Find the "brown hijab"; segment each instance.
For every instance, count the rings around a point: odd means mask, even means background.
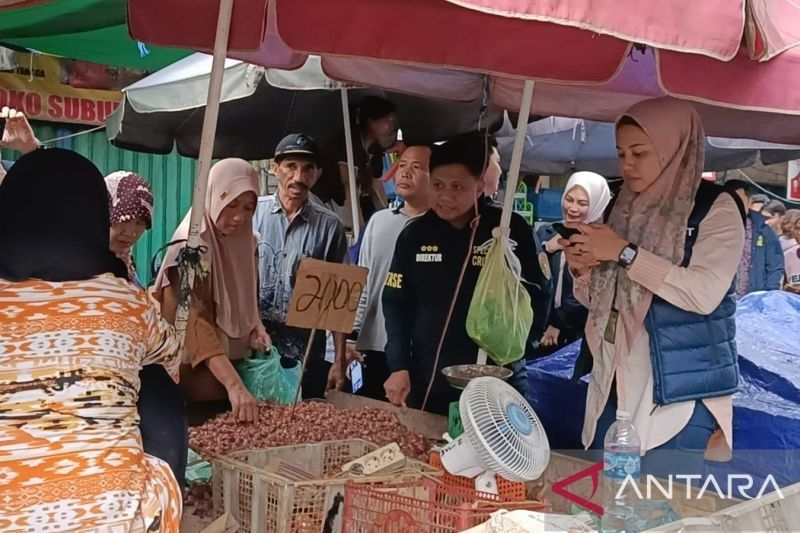
[[[650,138],[659,157],[662,169],[658,178],[642,193],[633,193],[625,183],[607,223],[620,237],[676,265],[683,261],[687,222],[693,208],[697,191],[701,182],[704,163],[704,133],[700,119],[693,106],[686,102],[669,98],[642,101],[628,109],[618,120],[628,117],[634,120]],[[617,264],[608,261],[592,271],[590,290],[591,299],[589,319],[586,331],[590,349],[599,355],[604,331],[612,309],[616,287],[616,307],[620,315],[617,333],[623,335],[629,349],[643,324],[654,294],[629,278]]]
[[[219,161],[210,170],[201,237],[204,248],[202,259],[207,263],[214,303],[213,313],[218,327],[230,338],[237,339],[247,336],[253,331],[260,321],[257,299],[256,240],[252,229],[244,229],[235,235],[221,236],[215,230],[215,223],[224,208],[240,195],[246,192],[252,192],[258,195],[258,171],[245,160],[231,158]],[[168,250],[156,280],[155,289],[158,295],[169,283],[167,271],[176,266],[182,246],[175,244]],[[187,239],[191,209],[174,234],[172,241]]]

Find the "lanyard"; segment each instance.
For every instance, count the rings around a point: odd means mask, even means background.
[[[614,291],[611,308],[608,320],[606,324],[603,337],[605,341],[614,344],[616,339],[617,326],[619,318],[619,313],[616,302],[618,280],[615,280]]]

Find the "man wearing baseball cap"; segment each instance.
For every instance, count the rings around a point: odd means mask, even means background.
[[[769,198],[764,194],[754,194],[749,197],[749,209],[757,213],[761,213],[765,205],[769,202]]]
[[[344,227],[335,214],[309,200],[309,191],[320,175],[320,157],[316,141],[308,134],[297,133],[286,136],[277,146],[271,169],[278,179],[279,186],[276,194],[260,198],[254,216],[254,228],[259,234],[259,304],[262,319],[285,363],[301,362],[304,355],[310,332],[305,329],[289,327],[285,323],[292,292],[292,283],[301,258],[307,257],[335,263],[344,263],[347,256],[347,243]],[[325,362],[326,336],[321,332],[315,336],[302,384],[303,398],[323,398],[326,389],[343,385],[342,366]],[[345,334],[334,333],[336,357],[337,362],[343,361],[345,349]]]

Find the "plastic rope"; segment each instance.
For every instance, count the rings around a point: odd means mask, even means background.
[[[472,229],[468,250],[461,270],[448,313],[438,345],[434,362],[433,370],[421,408],[424,412],[437,373],[441,353],[445,339],[450,323],[461,287],[472,253],[473,242],[479,225],[480,216],[476,216],[470,224]],[[476,200],[476,212],[477,210],[477,198]]]
[[[181,347],[183,347],[188,320],[189,310],[192,298],[194,282],[196,278],[203,278],[205,274],[202,269],[201,262],[202,255],[206,253],[207,249],[204,245],[197,248],[191,248],[186,246],[180,253],[177,265],[177,269],[179,273],[180,285],[177,297],[176,324],[175,322],[176,331]]]
[[[95,132],[100,130],[105,129],[106,125],[101,125],[90,129],[67,135],[43,141],[40,141],[40,144],[47,144],[56,142],[68,139]]]
[[[789,203],[795,205],[800,205],[800,202],[786,198],[784,198],[764,188],[754,181],[745,173],[740,169],[736,169],[747,181],[765,194],[769,196],[782,202]]]

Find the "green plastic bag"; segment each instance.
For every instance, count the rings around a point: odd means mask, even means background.
[[[530,295],[521,281],[521,269],[518,258],[513,254],[511,241],[495,230],[482,270],[479,275],[466,320],[467,333],[487,354],[497,365],[504,366],[523,357],[533,319]]]
[[[300,380],[300,363],[288,369],[282,367],[280,357],[276,348],[272,347],[271,352],[267,354],[257,352],[251,357],[243,361],[237,366],[237,370],[245,386],[257,400],[289,405],[293,402],[297,386]]]

